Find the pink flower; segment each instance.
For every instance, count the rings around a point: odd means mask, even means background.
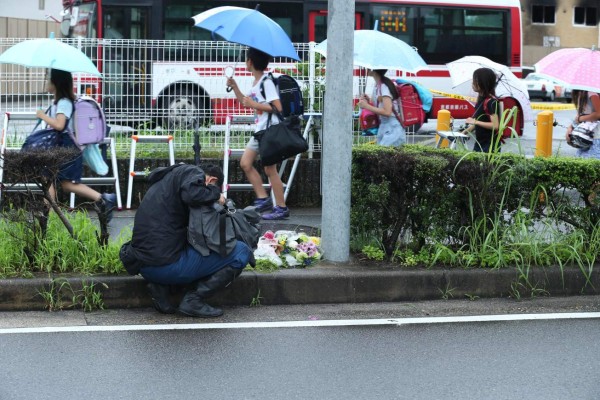
[[[316,254],[318,250],[316,246],[313,242],[305,242],[298,244],[297,249],[297,250],[306,253],[308,257],[312,257]]]
[[[263,237],[267,239],[274,239],[274,233],[272,231],[268,231],[264,233]]]

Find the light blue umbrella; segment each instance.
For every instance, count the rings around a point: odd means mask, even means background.
[[[354,65],[367,68],[373,70],[381,69],[394,70],[401,70],[407,72],[416,72],[427,67],[426,63],[418,53],[416,49],[405,42],[388,34],[374,30],[356,30],[354,33],[354,44],[353,61]],[[327,57],[327,39],[316,46],[314,50]]]
[[[279,25],[268,17],[256,10],[231,6],[223,6],[208,10],[193,17],[196,27],[204,28],[230,42],[242,44],[264,52],[274,57],[287,57],[296,60],[300,59],[289,37]]]
[[[102,76],[90,58],[76,48],[52,38],[45,39],[40,39],[26,40],[15,45],[0,54],[0,63],[4,63],[22,65],[28,67],[35,67],[56,69],[71,72],[87,73],[93,75]]]

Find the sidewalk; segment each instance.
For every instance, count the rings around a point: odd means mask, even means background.
[[[534,268],[529,272],[527,284],[514,269],[495,270],[475,269],[415,269],[401,268],[389,264],[355,260],[348,263],[338,264],[322,261],[314,267],[303,269],[285,269],[270,273],[259,273],[247,270],[229,287],[210,300],[211,304],[247,306],[256,301],[263,305],[311,304],[330,303],[368,303],[441,299],[465,299],[503,297],[518,297],[517,291],[529,288],[544,289],[538,295],[558,296],[588,294],[600,294],[600,271],[594,270],[588,283],[580,269],[571,267],[562,271],[558,268]],[[105,307],[111,309],[151,307],[150,299],[146,291],[144,279],[139,276],[75,276],[65,277],[73,290],[81,290],[82,282],[96,283],[95,289],[102,292]],[[0,311],[43,310],[46,304],[39,292],[49,290],[51,279],[46,278],[0,280]],[[294,229],[309,232],[321,226],[321,209],[292,209],[292,218],[282,221],[273,221],[263,225],[263,230]],[[114,237],[132,226],[135,210],[116,211],[111,228],[111,233]],[[179,302],[183,289],[173,294],[173,302]],[[530,296],[529,292],[521,292],[523,296]]]

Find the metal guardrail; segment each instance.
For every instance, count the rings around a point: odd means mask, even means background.
[[[77,92],[90,94],[102,103],[118,151],[129,151],[131,134],[146,135],[174,135],[176,152],[189,151],[193,147],[194,131],[200,132],[201,148],[205,151],[222,151],[224,147],[225,120],[228,115],[239,115],[250,112],[236,101],[233,92],[226,92],[224,68],[229,65],[235,67],[235,78],[244,93],[252,88],[253,78],[246,69],[242,46],[220,41],[140,40],[108,39],[80,39],[59,39],[80,49],[102,68],[103,79],[84,74],[74,74],[74,84]],[[0,112],[31,112],[46,107],[52,100],[45,88],[45,70],[41,68],[26,68],[18,65],[0,64]],[[295,47],[303,62],[292,62],[276,58],[270,64],[270,69],[293,76],[303,87],[306,112],[322,113],[324,86],[323,78],[324,66],[319,55],[313,51],[314,43],[296,43]],[[12,146],[18,147],[33,127],[29,124],[15,124],[6,135]],[[252,134],[252,128],[242,127],[231,131],[231,140],[246,143]],[[320,152],[320,123],[313,126],[311,151]],[[8,48],[26,39],[16,38],[0,38],[0,54]],[[373,137],[362,137],[355,122],[353,135],[355,144],[373,141]],[[365,84],[367,77],[358,77],[352,85]]]

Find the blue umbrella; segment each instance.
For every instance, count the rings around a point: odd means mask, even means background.
[[[354,33],[354,44],[353,61],[354,65],[367,68],[373,70],[381,69],[400,70],[407,72],[414,72],[427,67],[426,63],[418,53],[417,50],[405,42],[391,35],[375,30],[356,30]],[[316,46],[314,50],[327,57],[327,39]]]
[[[288,57],[296,60],[300,59],[289,37],[279,25],[268,17],[256,10],[231,6],[223,6],[208,10],[193,17],[196,27],[204,28],[230,42],[242,44],[264,52],[274,57]]]
[[[56,69],[71,72],[87,73],[98,76],[102,76],[90,58],[76,48],[61,42],[52,38],[47,39],[36,39],[23,41],[9,48],[0,55],[0,63],[4,63],[22,65],[28,67],[36,67]]]

